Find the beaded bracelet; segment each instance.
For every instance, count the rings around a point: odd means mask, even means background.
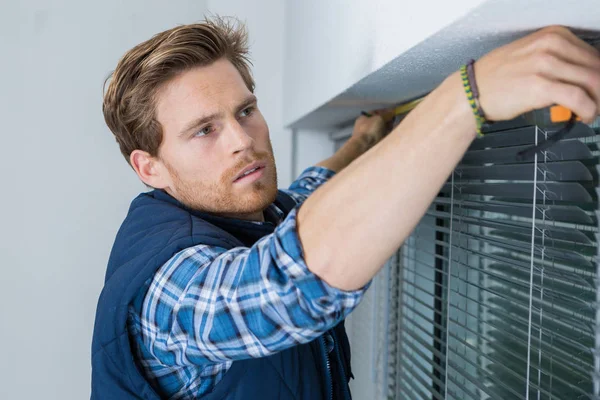
[[[478,110],[479,115],[486,120],[485,114],[483,110],[479,101],[479,93],[477,83],[475,78],[474,67],[475,60],[471,59],[467,64],[467,75],[469,79],[469,83],[470,83],[474,98],[477,104]]]
[[[487,123],[483,110],[480,105],[479,100],[479,95],[473,71],[474,60],[470,60],[468,64],[463,65],[460,69],[463,86],[469,103],[472,109],[476,122],[476,130],[479,137],[483,137],[482,128],[483,124]]]

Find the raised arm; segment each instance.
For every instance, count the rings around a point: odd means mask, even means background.
[[[346,290],[360,288],[369,281],[412,231],[475,137],[475,121],[464,93],[459,74],[455,73],[449,77],[409,114],[395,130],[320,188],[303,204],[298,213],[298,232],[308,268],[332,286]],[[495,50],[477,62],[475,68],[482,107],[490,120],[508,120],[528,111],[556,104],[566,106],[588,122],[596,118],[600,105],[600,53],[563,27],[550,27]]]

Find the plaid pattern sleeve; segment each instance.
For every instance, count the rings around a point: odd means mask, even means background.
[[[292,197],[297,203],[301,203],[312,193],[325,182],[335,175],[335,172],[323,167],[312,166],[306,169],[291,185],[288,190],[282,190]]]
[[[274,233],[263,238],[250,248],[241,247],[228,250],[204,245],[189,248],[177,254],[157,271],[143,300],[141,314],[130,311],[129,330],[134,339],[137,358],[148,377],[170,398],[194,398],[210,391],[235,360],[266,356],[293,346],[313,340],[345,318],[360,302],[366,287],[355,291],[343,291],[330,286],[310,271],[305,263],[303,252],[296,230],[297,207],[277,226]],[[330,170],[314,168],[306,170],[289,190],[300,202],[330,177]]]

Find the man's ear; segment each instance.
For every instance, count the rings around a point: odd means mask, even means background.
[[[133,168],[141,180],[147,185],[157,189],[163,189],[168,186],[168,175],[167,170],[159,159],[150,155],[149,153],[141,150],[134,150],[130,155],[130,163]]]

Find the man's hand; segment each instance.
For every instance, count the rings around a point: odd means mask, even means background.
[[[389,123],[393,117],[393,112],[389,110],[378,110],[373,112],[372,116],[361,116],[356,119],[351,137],[333,156],[317,164],[317,166],[321,166],[337,172],[339,172],[379,142],[391,129]]]
[[[552,26],[536,32],[512,43],[492,51],[475,64],[476,79],[480,90],[480,103],[488,119],[493,121],[510,120],[525,112],[557,104],[567,107],[581,117],[584,122],[592,122],[600,111],[600,51],[580,39],[568,29],[558,26]]]
[[[390,130],[389,121],[393,118],[393,114],[388,110],[379,110],[372,112],[372,116],[361,116],[356,119],[352,133],[351,140],[356,140],[364,145],[365,151],[369,149],[379,142]]]

